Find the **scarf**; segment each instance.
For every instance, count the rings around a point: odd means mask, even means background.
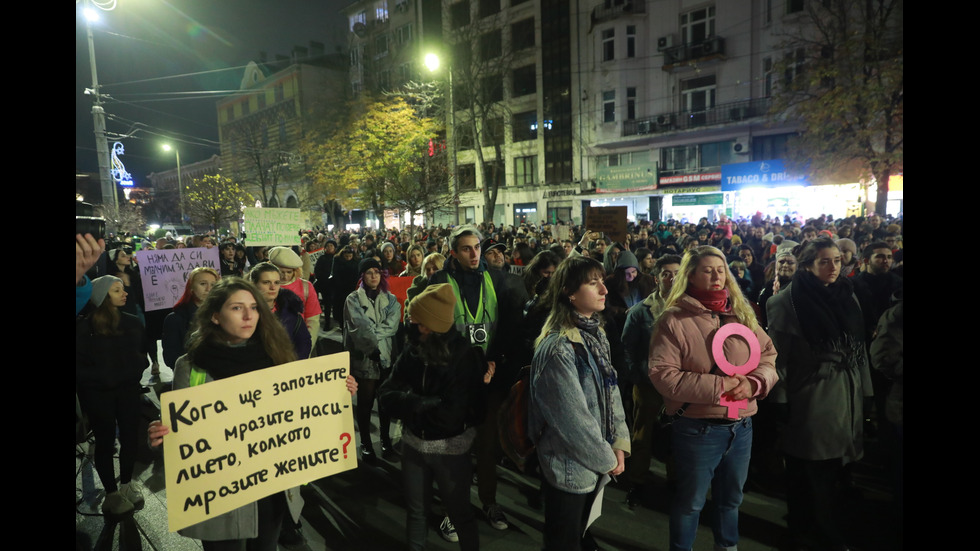
[[[825,285],[807,269],[800,269],[794,275],[790,290],[792,302],[804,336],[814,351],[832,351],[844,355],[843,366],[849,369],[861,367],[867,360],[865,352],[865,337],[861,310],[853,295],[852,282],[846,278],[838,278],[836,282],[830,285]]]
[[[723,289],[715,291],[711,290],[701,290],[696,288],[691,285],[687,286],[686,293],[696,299],[704,306],[710,310],[716,312],[726,312],[730,311],[729,298],[727,289]]]
[[[604,402],[602,423],[604,430],[603,436],[611,445],[614,440],[615,428],[613,412],[613,392],[619,392],[618,388],[617,373],[610,360],[610,349],[609,342],[604,332],[599,327],[600,316],[596,313],[588,319],[576,313],[574,315],[575,323],[584,341],[586,350],[573,347],[579,355],[591,355],[600,370],[603,386],[600,399]],[[581,357],[583,361],[588,365],[588,357]]]
[[[258,370],[273,366],[274,362],[266,352],[261,342],[254,338],[239,346],[231,346],[214,342],[210,340],[204,342],[191,353],[191,358],[194,365],[208,372],[213,379],[217,380]]]

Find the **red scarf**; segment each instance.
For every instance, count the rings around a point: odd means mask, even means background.
[[[730,311],[728,289],[723,289],[715,291],[711,290],[700,290],[690,285],[686,288],[686,293],[694,298],[707,308],[715,312],[725,312]]]

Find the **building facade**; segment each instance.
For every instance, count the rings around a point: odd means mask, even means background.
[[[319,197],[310,184],[299,146],[305,131],[316,123],[316,117],[327,108],[342,105],[346,97],[346,58],[340,54],[324,54],[322,44],[311,42],[310,48],[296,47],[289,58],[279,57],[274,61],[259,60],[247,63],[239,92],[218,101],[216,106],[221,147],[222,174],[246,185],[262,206],[271,207],[301,208],[309,212],[309,223],[318,224],[322,221],[319,213],[326,198]]]

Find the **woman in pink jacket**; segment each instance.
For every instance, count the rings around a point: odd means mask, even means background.
[[[752,417],[757,411],[756,400],[764,398],[778,379],[774,365],[776,352],[770,339],[757,323],[752,307],[744,297],[720,250],[709,246],[699,246],[686,253],[655,330],[650,349],[650,379],[664,399],[667,412],[673,416],[671,443],[675,461],[676,487],[670,515],[670,551],[687,551],[692,549],[702,509],[710,488],[715,508],[711,521],[716,549],[735,549],[738,542],[738,509],[742,500],[742,489],[747,476],[752,442]],[[713,344],[716,334],[725,324],[741,324],[744,335],[724,337],[719,356],[714,356]],[[721,368],[734,373],[733,367],[745,366],[757,352],[759,365],[749,373],[728,375]],[[723,395],[726,400],[743,402],[732,405],[721,404]]]

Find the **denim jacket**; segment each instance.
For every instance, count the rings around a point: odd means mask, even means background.
[[[584,363],[573,347],[586,347],[577,327],[547,335],[535,350],[530,380],[529,432],[535,443],[542,470],[548,482],[557,489],[576,494],[588,493],[594,490],[600,476],[614,469],[618,465],[614,449],[622,450],[628,457],[630,449],[630,441],[620,394],[617,388],[611,388],[615,434],[605,436],[602,422],[604,401],[600,397],[603,387],[599,368],[591,354],[587,354],[588,364]]]

